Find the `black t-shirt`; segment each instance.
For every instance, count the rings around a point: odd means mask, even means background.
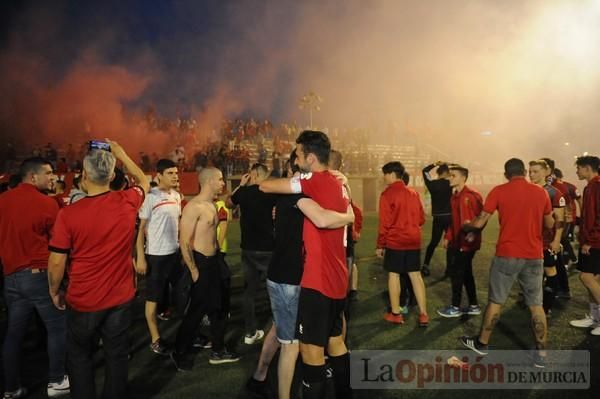
[[[267,275],[268,279],[274,282],[282,284],[299,285],[302,276],[304,259],[303,252],[303,242],[302,238],[304,217],[302,213],[296,206],[297,201],[305,196],[301,194],[294,194],[292,195],[279,195],[276,202],[275,235],[275,248],[271,263],[269,266]]]
[[[267,194],[259,190],[259,185],[251,185],[239,188],[230,199],[235,204],[240,206],[241,214],[240,218],[241,238],[241,243],[240,247],[244,250],[255,251],[273,251],[274,247],[274,225],[272,215],[272,210],[275,204],[276,195],[271,194]]]
[[[441,179],[429,180],[428,174],[434,167],[434,165],[429,165],[423,169],[423,177],[426,186],[431,195],[432,216],[441,215],[447,215],[451,214],[451,210],[450,199],[452,195],[452,189],[448,179]]]

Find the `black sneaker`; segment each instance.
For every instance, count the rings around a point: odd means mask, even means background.
[[[540,354],[537,350],[533,350],[528,354],[531,359],[534,367],[539,368],[545,368],[546,366],[546,356],[540,355]]]
[[[212,342],[207,337],[203,336],[197,336],[193,341],[192,345],[194,348],[207,349],[211,349],[212,347]]]
[[[266,380],[262,381],[256,380],[252,375],[248,380],[246,384],[246,389],[251,393],[257,397],[264,398],[268,397]]]
[[[159,339],[158,340],[150,344],[150,350],[155,353],[164,356],[168,356],[171,352],[159,337]]]
[[[423,265],[421,271],[422,275],[426,277],[430,276],[431,273],[429,268],[428,265]]]
[[[192,370],[193,366],[193,358],[191,355],[183,353],[179,354],[174,351],[170,353],[170,357],[176,369],[181,372],[186,372]]]
[[[483,345],[479,343],[478,338],[479,337],[461,336],[459,339],[464,346],[470,349],[479,354],[484,356],[488,354],[488,345]]]
[[[229,352],[225,349],[219,352],[213,351],[209,357],[209,363],[214,365],[217,364],[229,363],[236,362],[240,360],[240,356],[233,352]]]

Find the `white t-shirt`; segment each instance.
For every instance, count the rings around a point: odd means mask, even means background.
[[[148,193],[142,206],[139,211],[139,218],[146,221],[146,244],[145,253],[151,255],[168,255],[176,252],[179,248],[178,237],[178,231],[179,221],[181,214],[181,198],[179,193],[175,190],[163,191],[157,188],[152,188]]]

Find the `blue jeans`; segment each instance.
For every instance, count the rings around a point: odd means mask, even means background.
[[[61,382],[65,374],[66,325],[65,312],[57,309],[53,304],[49,294],[47,275],[45,271],[32,274],[32,269],[25,269],[5,276],[5,298],[8,311],[8,327],[3,345],[3,359],[5,386],[5,391],[14,391],[20,387],[20,350],[22,340],[34,310],[37,311],[47,330],[47,345],[49,361],[49,382]]]
[[[269,295],[274,322],[276,329],[277,338],[280,343],[287,344],[298,342],[296,338],[296,327],[298,308],[300,289],[300,285],[293,285],[277,283],[267,279],[267,288]]]
[[[100,311],[90,312],[79,312],[73,309],[67,309],[68,339],[68,365],[71,389],[70,388],[71,398],[92,399],[96,397],[93,355],[98,335],[102,338],[105,363],[103,398],[127,398],[128,364],[129,339],[128,332],[132,318],[131,301],[124,304]]]

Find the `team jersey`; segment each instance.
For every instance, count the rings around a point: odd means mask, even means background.
[[[348,283],[348,270],[346,264],[345,250],[346,228],[328,229],[318,229],[308,218],[304,218],[303,236],[305,256],[304,269],[301,282],[301,287],[313,289],[332,299],[341,299],[346,296]],[[323,208],[343,213],[347,211],[349,200],[346,190],[338,180],[328,171],[301,174],[298,178],[292,179],[292,187],[294,187],[294,180],[300,186],[302,193],[310,197]]]
[[[551,203],[553,209],[560,208],[565,208],[566,204],[565,198],[560,190],[553,186],[545,183],[544,188],[549,196]],[[543,229],[543,240],[544,248],[549,248],[554,239],[556,231],[556,227],[548,228],[544,226]]]
[[[178,239],[179,221],[181,214],[181,196],[177,191],[173,190],[164,191],[155,187],[149,191],[142,206],[139,211],[139,218],[146,221],[146,244],[145,253],[149,255],[168,255],[176,252],[179,247]]]
[[[571,191],[568,186],[568,185],[561,181],[558,181],[552,174],[549,178],[549,182],[551,185],[562,193],[565,201],[565,218],[571,219],[571,214],[577,209],[573,207],[575,198],[571,197]]]

